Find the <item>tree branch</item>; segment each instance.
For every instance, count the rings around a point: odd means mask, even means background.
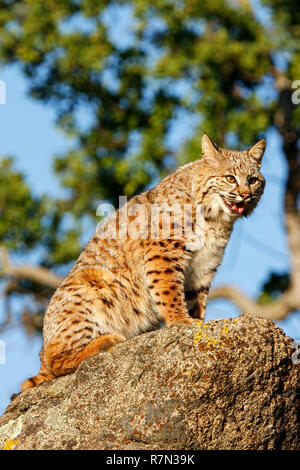
[[[7,277],[13,277],[21,279],[29,279],[37,283],[45,285],[53,288],[57,288],[61,283],[63,281],[63,277],[56,275],[46,268],[28,265],[14,265],[11,261],[7,250],[4,246],[0,246],[1,264],[0,274],[0,278]]]
[[[208,299],[212,300],[224,298],[231,301],[244,313],[249,313],[260,317],[277,321],[282,320],[290,313],[300,308],[300,290],[289,289],[276,301],[266,304],[255,301],[249,298],[248,296],[238,289],[232,286],[221,286],[211,290]]]

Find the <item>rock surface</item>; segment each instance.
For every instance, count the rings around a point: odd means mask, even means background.
[[[299,366],[292,360],[293,342],[273,322],[242,314],[238,319],[210,321],[202,325],[168,327],[136,337],[84,361],[74,374],[44,383],[35,389],[26,392],[13,401],[0,420],[0,449],[122,449],[126,450],[211,449],[300,449],[299,410]]]

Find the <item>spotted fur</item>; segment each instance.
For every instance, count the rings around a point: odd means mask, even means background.
[[[253,211],[263,192],[264,179],[260,172],[261,159],[265,149],[265,140],[242,152],[220,149],[204,134],[202,141],[202,159],[183,166],[160,182],[156,187],[133,198],[101,227],[91,239],[72,269],[52,298],[45,316],[43,333],[44,341],[41,353],[41,369],[37,376],[29,379],[22,384],[22,390],[33,387],[44,381],[73,372],[84,359],[126,339],[157,328],[164,324],[193,324],[193,319],[204,320],[206,301],[210,286],[221,260],[235,221],[242,216],[247,216]],[[201,235],[201,248],[191,248],[188,243],[190,239],[185,232],[180,236],[175,236],[176,230],[183,222],[182,218],[171,217],[170,232],[165,239],[161,233],[164,217],[171,216],[167,208],[158,216],[154,234],[147,226],[139,238],[120,237],[124,214],[128,213],[128,222],[132,223],[135,219],[129,212],[138,204],[150,211],[153,205],[175,205],[192,207],[187,214],[187,227],[194,228],[196,215],[195,208],[201,204],[204,209],[204,231]],[[118,237],[113,238],[106,237],[116,229]]]

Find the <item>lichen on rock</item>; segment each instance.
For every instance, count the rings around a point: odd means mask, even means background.
[[[186,325],[176,325],[138,336],[84,361],[74,374],[48,382],[19,396],[7,409],[0,421],[0,448],[4,448],[10,440],[13,449],[150,449],[154,450],[187,449],[300,449],[299,412],[299,365],[292,362],[293,342],[273,322],[248,315],[242,315],[238,318],[210,321],[204,324]]]

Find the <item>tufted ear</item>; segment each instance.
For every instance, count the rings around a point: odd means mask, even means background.
[[[201,143],[202,147],[202,155],[205,156],[213,156],[218,150],[218,146],[212,142],[206,133],[204,133]]]
[[[209,137],[204,132],[201,143],[202,149],[202,156],[210,165],[217,166],[219,162],[218,155],[218,151],[219,149],[217,145],[211,141]]]
[[[258,142],[248,149],[249,154],[256,160],[259,162],[260,162],[264,154],[266,146],[266,141],[267,140],[263,139],[262,140]]]

